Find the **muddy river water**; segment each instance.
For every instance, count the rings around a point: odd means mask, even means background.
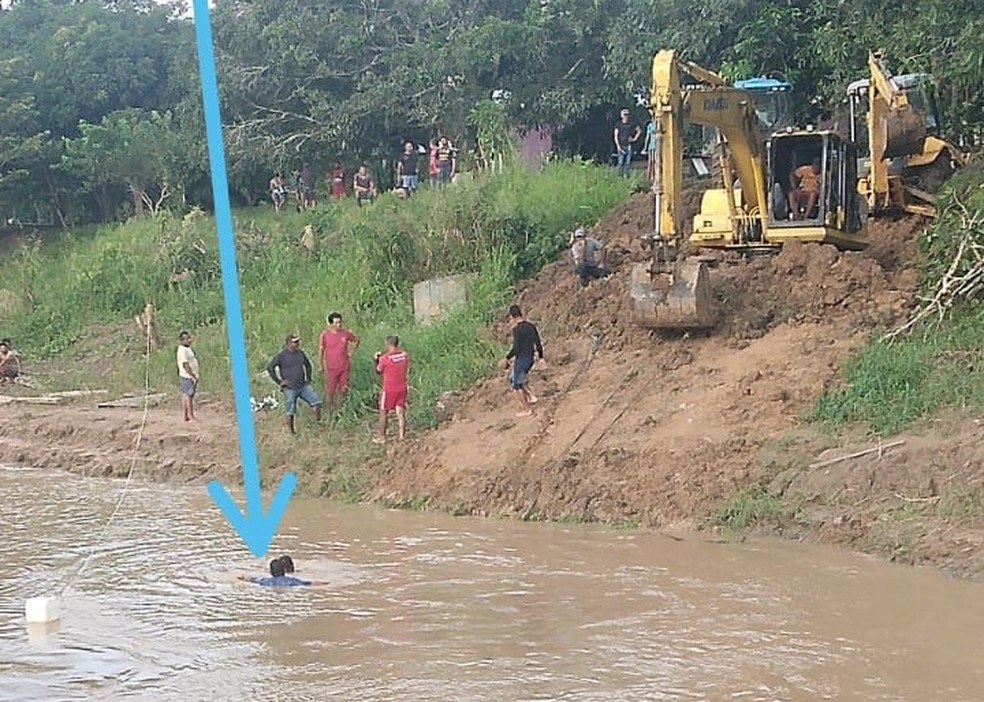
[[[291,552],[304,576],[329,582],[328,586],[277,590],[236,581],[239,573],[261,574],[265,563],[250,556],[218,514],[203,489],[132,483],[117,515],[103,533],[123,482],[0,468],[0,700],[140,699],[145,700],[603,700],[849,700],[984,701],[984,587],[833,550],[781,543],[726,544],[572,525],[527,524],[345,506],[294,498],[270,553]],[[25,625],[24,599],[63,590],[61,621],[55,626]]]

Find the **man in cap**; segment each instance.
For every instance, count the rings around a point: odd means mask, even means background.
[[[602,278],[608,275],[608,271],[604,268],[606,253],[603,243],[592,237],[588,237],[584,229],[579,227],[574,231],[571,251],[575,266],[575,272],[579,279],[582,287],[587,286],[590,280]]]
[[[271,359],[267,366],[267,372],[273,381],[279,385],[284,395],[286,420],[289,431],[295,434],[295,417],[297,398],[301,399],[314,409],[316,421],[320,421],[322,401],[314,391],[311,385],[312,375],[312,364],[300,347],[301,338],[296,335],[288,335],[283,349]]]
[[[630,121],[630,110],[622,109],[620,115],[620,120],[615,123],[613,134],[617,157],[617,167],[620,175],[628,178],[632,156],[632,144],[639,139],[641,132],[640,127]]]

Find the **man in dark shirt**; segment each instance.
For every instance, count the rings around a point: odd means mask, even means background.
[[[300,336],[289,335],[282,350],[270,360],[266,370],[272,380],[281,387],[285,400],[286,422],[290,432],[295,433],[294,416],[296,412],[297,398],[301,399],[314,409],[316,421],[320,421],[322,401],[314,391],[311,385],[312,375],[312,364],[300,348]]]
[[[270,561],[270,577],[252,577],[240,574],[239,579],[263,586],[272,586],[276,587],[324,585],[328,584],[327,582],[303,580],[294,576],[294,563],[290,556],[285,555]]]
[[[627,177],[629,174],[632,155],[632,144],[638,140],[641,131],[638,125],[630,122],[630,113],[628,109],[621,109],[620,120],[615,124],[613,133],[617,156],[617,167],[620,175]]]
[[[516,416],[525,417],[534,415],[533,405],[538,401],[526,386],[527,376],[534,364],[534,354],[543,364],[543,348],[537,328],[533,323],[526,321],[519,306],[514,304],[510,307],[509,312],[512,328],[513,343],[511,348],[500,364],[503,369],[508,369],[512,363],[509,381],[521,408]]]
[[[404,190],[409,197],[416,191],[419,181],[418,156],[412,142],[406,142],[404,146],[404,151],[399,157],[397,163],[397,180],[400,188]]]
[[[299,184],[301,189],[302,201],[302,208],[307,209],[316,206],[316,178],[314,173],[306,163],[299,174]]]

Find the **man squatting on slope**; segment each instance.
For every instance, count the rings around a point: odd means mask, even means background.
[[[510,383],[521,409],[516,416],[525,417],[534,415],[533,406],[538,400],[526,387],[527,377],[535,362],[534,354],[543,362],[543,348],[537,328],[534,324],[524,319],[520,306],[514,304],[509,309],[512,327],[513,341],[512,347],[500,365],[504,369],[509,368],[512,361]]]

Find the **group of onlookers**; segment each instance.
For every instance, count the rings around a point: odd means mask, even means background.
[[[287,427],[292,434],[296,433],[295,420],[297,401],[302,400],[313,409],[316,421],[321,421],[322,405],[326,402],[330,412],[340,408],[348,389],[351,359],[360,343],[359,338],[351,331],[343,327],[341,313],[333,312],[326,317],[327,325],[319,337],[318,352],[319,368],[324,378],[325,397],[323,401],[313,387],[313,364],[301,348],[301,337],[295,334],[288,335],[282,349],[270,359],[265,371],[283,392]],[[400,347],[399,339],[396,335],[387,337],[384,349],[376,352],[373,357],[374,367],[381,380],[379,400],[379,433],[374,442],[385,443],[389,414],[395,412],[398,423],[398,435],[402,440],[406,435],[406,412],[408,389],[409,354]],[[185,421],[196,421],[194,410],[194,399],[199,382],[199,364],[192,348],[192,337],[189,331],[181,331],[176,358]]]
[[[400,198],[410,197],[418,190],[424,177],[432,188],[438,188],[451,182],[458,170],[458,152],[447,136],[442,136],[436,140],[431,140],[427,148],[407,140],[395,162],[394,193]],[[284,211],[291,196],[295,198],[297,211],[308,209],[317,204],[316,175],[305,163],[302,168],[291,171],[286,178],[282,172],[277,172],[267,187],[276,212]],[[351,191],[357,205],[374,202],[379,192],[378,184],[365,163],[361,164],[349,180],[347,170],[337,161],[328,174],[330,199],[339,200],[347,196],[350,181]]]

